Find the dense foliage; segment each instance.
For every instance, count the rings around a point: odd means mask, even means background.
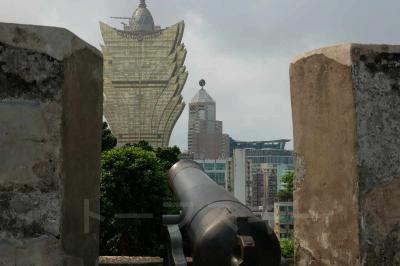
[[[293,239],[289,239],[283,238],[284,239],[280,239],[281,252],[283,257],[286,258],[293,258],[294,256],[294,241]]]
[[[161,216],[174,210],[164,204],[173,200],[167,184],[167,170],[178,160],[179,148],[161,148],[154,150],[146,141],[133,145],[128,145],[103,152],[102,157],[101,198],[101,214],[104,218],[101,223],[101,231],[100,238],[102,255],[159,256],[159,246],[161,242],[162,232]]]
[[[155,152],[157,156],[160,160],[161,166],[164,170],[168,171],[179,159],[178,158],[181,153],[180,149],[177,146],[165,148],[161,148],[153,149],[153,147],[149,145],[149,143],[145,141],[140,141],[139,143],[135,144],[129,144],[126,146],[132,146],[142,148],[143,150]]]
[[[116,146],[117,144],[117,140],[115,136],[113,135],[106,122],[103,122],[102,141],[102,152],[110,150]]]
[[[278,197],[280,201],[293,201],[293,186],[294,174],[293,172],[289,172],[282,176],[282,180],[284,189],[278,192]]]
[[[143,150],[155,152],[160,164],[161,168],[165,171],[166,175],[165,179],[167,179],[167,172],[175,163],[179,161],[179,156],[181,153],[180,149],[176,146],[165,148],[160,148],[154,149],[150,146],[148,142],[144,141],[140,141],[139,143],[135,144],[129,144],[126,146],[132,146],[142,148]],[[176,201],[175,197],[169,189],[168,194],[164,201],[164,205],[166,209],[167,214],[179,214],[180,210]]]

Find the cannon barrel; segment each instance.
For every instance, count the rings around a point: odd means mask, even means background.
[[[266,265],[279,266],[281,256],[279,243],[275,235],[266,222],[261,220],[254,215],[249,208],[244,205],[230,193],[216,183],[205,173],[200,165],[190,160],[182,160],[174,165],[169,172],[169,184],[179,202],[182,212],[182,216],[179,226],[183,236],[187,240],[194,265],[199,266],[204,265],[209,266],[216,265],[220,266],[227,265],[257,266]]]

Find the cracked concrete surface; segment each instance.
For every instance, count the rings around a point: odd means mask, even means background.
[[[399,265],[400,250],[390,247],[399,246],[400,202],[400,106],[400,46],[347,44],[318,49],[296,58],[291,67],[291,85],[295,151],[300,165],[296,166],[295,212],[296,261],[296,265],[355,265],[372,266],[381,265],[390,266]]]

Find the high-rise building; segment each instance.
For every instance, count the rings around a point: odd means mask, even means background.
[[[225,179],[226,181],[225,188],[235,196],[239,201],[248,206],[251,206],[252,192],[252,183],[251,168],[252,168],[250,160],[247,160],[245,150],[235,150],[233,158],[226,159],[226,168]]]
[[[231,147],[232,140],[229,135],[230,134],[223,134],[222,137],[222,143],[221,158],[228,158],[232,157],[231,150],[230,151]],[[233,149],[232,152],[233,154]]]
[[[278,185],[277,174],[277,168],[272,164],[264,163],[266,164],[261,164],[261,171],[263,175],[264,179],[264,184],[263,188],[264,192],[264,211],[269,212],[273,212],[274,210],[274,203],[277,195],[278,189],[277,190]]]
[[[294,224],[293,206],[293,202],[275,202],[274,207],[274,231],[275,233],[279,239],[286,238],[291,239],[293,238]]]
[[[174,126],[182,112],[185,105],[182,101],[181,93],[188,75],[184,63],[186,56],[186,49],[181,42],[184,30],[184,21],[164,29],[154,25],[154,20],[144,0],[141,0],[139,6],[130,18],[120,18],[128,19],[129,23],[124,23],[124,29],[113,28],[104,23],[100,23],[101,30],[104,41],[102,48],[104,59],[104,115],[117,139],[119,144],[134,143],[145,140],[155,147],[167,146]]]
[[[238,141],[234,139],[227,134],[223,134],[223,149],[226,154],[226,157],[232,157],[233,155],[233,151],[236,149],[259,149],[257,150],[265,149],[284,150],[287,143],[291,141],[287,139],[272,140],[262,141]]]
[[[222,121],[216,121],[216,103],[204,88],[205,84],[205,81],[201,79],[200,84],[201,88],[193,98],[189,106],[188,144],[189,153],[190,152],[194,154],[194,159],[198,159],[202,160],[207,159],[218,159],[222,157]]]
[[[276,168],[279,164],[288,164],[293,165],[293,152],[288,150],[264,149],[259,150],[255,149],[246,149],[246,155],[248,159],[252,162],[252,167],[251,172],[253,183],[252,182],[253,189],[252,202],[252,206],[264,206],[264,192],[266,185],[264,182],[264,176],[261,169],[261,164],[266,163],[271,165]],[[258,193],[254,193],[255,190]]]
[[[231,182],[231,184],[227,184],[226,187],[231,187],[233,191],[246,191],[246,193],[250,193],[250,195],[246,194],[246,204],[250,207],[265,207],[265,193],[268,188],[266,183],[265,176],[261,167],[262,164],[269,164],[271,168],[277,169],[278,165],[282,164],[289,165],[293,165],[293,152],[289,150],[279,149],[253,149],[247,148],[245,149],[235,149],[233,155],[231,164],[234,169],[232,172],[232,176],[227,176],[227,182]],[[244,174],[248,164],[250,168],[249,174]]]
[[[223,187],[225,187],[225,176],[226,160],[194,160],[202,166],[207,175],[219,185]]]
[[[182,153],[178,155],[179,160],[194,160],[194,154],[187,151],[183,151]]]

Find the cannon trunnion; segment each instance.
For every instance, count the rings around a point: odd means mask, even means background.
[[[218,185],[205,173],[200,165],[192,161],[182,160],[174,165],[169,172],[169,184],[179,202],[182,212],[180,216],[164,216],[164,222],[168,236],[167,251],[164,257],[164,265],[187,265],[185,256],[192,257],[194,266],[232,265],[253,266],[279,266],[281,256],[279,243],[274,233],[265,222],[256,217],[247,207],[240,202],[230,193]]]

